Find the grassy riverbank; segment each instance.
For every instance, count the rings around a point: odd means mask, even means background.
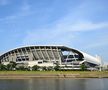
[[[0,71],[0,79],[9,78],[108,78],[108,71],[101,71],[103,72],[95,71]]]

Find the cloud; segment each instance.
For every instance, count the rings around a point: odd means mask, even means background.
[[[98,42],[92,43],[88,45],[83,49],[90,49],[103,47],[107,45],[108,45],[108,42],[106,41],[102,41]]]
[[[70,46],[74,48],[78,47],[78,44],[77,46],[75,45],[80,43],[78,41],[82,42],[82,38],[80,41],[81,36],[79,35],[80,33],[78,32],[84,32],[88,33],[88,31],[92,32],[101,30],[102,31],[106,29],[107,31],[108,27],[108,22],[101,22],[95,23],[92,21],[81,20],[73,22],[73,21],[67,19],[63,20],[65,19],[61,19],[47,26],[47,28],[45,27],[37,29],[31,30],[28,31],[24,39],[23,40],[22,44],[25,45],[29,45],[33,44],[40,45],[63,45]],[[96,41],[95,37],[94,40],[90,43],[81,44],[85,47],[82,49],[86,49],[95,48],[101,47],[105,45],[108,45],[107,40],[104,39],[108,37],[103,37],[102,41]],[[83,36],[85,36],[85,40],[87,40],[86,37],[86,35]],[[80,49],[82,46],[80,47],[79,45]]]
[[[108,39],[107,38],[108,38],[108,36],[107,36],[107,32],[103,33],[102,31],[101,33],[100,36],[96,36],[99,35],[98,33],[94,38],[91,37],[91,41],[89,40],[89,43],[88,44],[86,44],[86,47],[84,47],[84,49],[96,49],[96,48],[100,48],[101,49],[102,47],[107,47],[108,46]],[[103,33],[103,34],[102,33]],[[97,37],[97,38],[96,38]],[[94,39],[94,40],[93,40]]]
[[[72,8],[73,9],[69,8],[69,12],[63,17],[58,20],[55,21],[53,26],[52,28],[58,32],[69,32],[69,33],[85,31],[91,31],[102,30],[108,28],[108,21],[103,19],[104,20],[101,20],[99,19],[104,17],[99,15],[101,14],[98,13],[102,12],[101,13],[104,11],[107,11],[103,3],[99,2],[97,2],[97,0],[90,1],[86,0],[88,1],[83,1],[83,2],[79,4],[80,5]],[[93,18],[97,18],[97,15],[101,17],[97,20]],[[101,4],[101,8],[100,6]]]
[[[33,30],[29,30],[26,35],[23,41],[23,44],[46,44],[44,43],[49,44],[50,43],[54,44],[58,44],[56,43],[60,44],[72,46],[72,42],[74,46],[74,43],[76,39],[76,38],[81,37],[76,33],[82,32],[95,31],[108,29],[108,21],[103,21],[97,22],[91,18],[85,17],[88,16],[95,15],[97,11],[99,8],[94,9],[89,7],[88,7],[88,5],[80,3],[82,4],[77,7],[75,7],[71,12],[71,8],[69,11],[66,15],[63,16],[65,17],[59,18],[60,19],[54,21],[47,24],[46,22],[45,26],[47,27],[42,27],[45,29],[40,28],[36,28]],[[88,8],[89,8],[90,13],[87,14],[86,12]],[[96,5],[92,6],[95,7],[95,6]],[[90,46],[89,46],[87,47],[92,47]],[[88,2],[87,4],[89,4]],[[89,6],[91,6],[90,4]]]
[[[21,6],[22,11],[29,11],[30,10],[30,6],[28,2],[26,1],[24,1],[22,7]]]
[[[78,34],[76,33],[83,32],[93,31],[103,30],[104,28],[108,28],[108,23],[106,22],[97,23],[85,22],[76,22],[72,24],[68,24],[65,22],[61,22],[63,23],[57,23],[57,25],[52,25],[52,27],[48,28],[46,28],[42,27],[45,29],[36,29],[28,31],[23,41],[24,46],[26,44],[59,44],[71,46],[73,42],[73,47],[74,45],[74,43],[77,38],[79,38]],[[104,44],[108,44],[104,42],[106,42],[105,40],[102,44],[102,41],[101,43],[97,43],[97,42],[90,45],[88,44],[89,45],[85,44],[87,45],[86,48],[90,48],[98,46],[102,46]]]
[[[72,40],[69,40],[74,38],[74,35],[68,34],[69,33],[57,32],[56,31],[49,29],[51,30],[47,29],[45,30],[32,30],[28,32],[27,31],[27,36],[25,37],[23,41],[23,45],[35,44],[38,45],[46,45],[44,44],[49,45],[68,45],[72,43],[70,41]],[[69,35],[66,35],[67,34]]]
[[[29,3],[28,4],[27,0],[23,0],[22,3],[21,7],[19,4],[18,10],[14,13],[10,15],[3,18],[0,18],[0,21],[9,22],[12,20],[17,19],[21,17],[27,16],[32,14],[34,12],[31,12],[31,7]],[[7,3],[7,0],[1,0],[1,5],[3,3]]]
[[[94,6],[96,5],[96,3],[95,1],[92,2],[88,1],[90,2],[84,1],[86,2],[82,2],[79,6],[71,7],[69,7],[69,9],[66,13],[66,14],[56,20],[49,23],[47,22],[45,22],[44,26],[41,27],[43,28],[39,28],[37,27],[33,29],[35,30],[28,30],[26,33],[26,37],[25,35],[22,43],[25,45],[26,44],[58,44],[71,45],[72,43],[74,44],[76,38],[81,37],[76,33],[82,32],[95,31],[102,30],[106,28],[108,28],[108,22],[106,21],[102,22],[104,21],[97,22],[93,20],[91,16],[96,16],[96,14],[100,9],[100,5],[97,5],[99,7]],[[18,18],[33,14],[36,11],[31,11],[33,10],[27,0],[23,0],[22,3],[23,4],[19,7],[19,11],[18,11],[10,16],[5,17],[5,18],[0,20],[0,21],[3,20],[8,21],[10,22],[11,20],[15,21],[15,19],[19,19]],[[49,17],[47,19],[50,21],[53,17],[50,17],[50,14],[51,13],[48,13]],[[54,6],[52,7],[48,9],[47,10],[54,10],[52,9],[51,8],[55,8],[56,7]],[[41,15],[39,18],[40,19],[44,17],[45,18],[47,17],[45,17]],[[41,12],[43,11],[39,12],[40,10],[38,10],[39,13],[43,13]],[[92,46],[88,46],[88,47],[92,47]],[[92,45],[95,46],[97,45]],[[92,9],[91,7],[92,5]],[[46,12],[45,10],[44,12]],[[50,11],[52,12],[54,11]],[[55,16],[54,14],[53,16]],[[30,18],[29,16],[28,18]],[[36,22],[38,22],[37,20]]]
[[[71,30],[80,31],[84,31],[97,30],[104,28],[108,28],[108,22],[95,23],[89,22],[82,22],[80,23],[74,24],[71,28],[73,29]]]
[[[24,0],[22,6],[21,5],[20,12],[22,16],[24,16],[29,15],[31,12],[31,5],[26,1],[28,0]]]
[[[73,32],[84,31],[98,30],[105,28],[108,28],[108,22],[92,23],[94,22],[88,21],[80,21],[73,23],[74,22],[70,23],[72,22],[68,23],[62,22],[63,23],[58,23],[56,28],[57,30],[66,31],[67,33],[67,31],[71,32],[75,31]]]

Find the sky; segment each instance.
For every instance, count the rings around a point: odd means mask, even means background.
[[[38,45],[61,45],[66,46],[80,50],[94,56],[97,55],[101,57],[104,62],[108,62],[108,0],[0,0],[0,53],[3,53],[15,48],[23,46]]]

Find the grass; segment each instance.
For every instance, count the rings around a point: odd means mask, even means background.
[[[17,76],[15,75],[20,76],[24,76],[22,77],[27,76],[31,76],[29,77],[34,76],[45,76],[46,78],[47,75],[51,76],[55,75],[55,76],[59,75],[57,76],[64,76],[65,75],[67,77],[84,78],[108,78],[108,71],[100,71],[102,72],[96,71],[0,71],[0,75],[1,77],[4,76],[8,76],[6,77],[11,76]]]
[[[100,71],[102,72],[98,71],[0,71],[0,74],[108,74],[108,71]]]

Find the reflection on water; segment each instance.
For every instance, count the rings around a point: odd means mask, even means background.
[[[44,78],[37,78],[35,79],[20,79],[22,80],[14,79],[1,79],[0,82],[0,90],[108,90],[108,79],[74,79],[68,78],[64,79]]]

